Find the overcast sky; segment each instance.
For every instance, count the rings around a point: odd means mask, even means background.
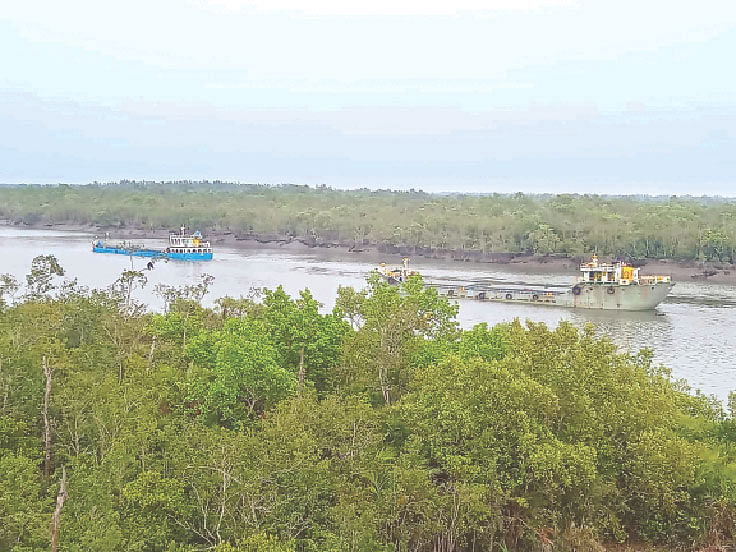
[[[128,0],[120,3],[95,0],[38,1],[4,2],[0,14],[0,182],[88,182],[93,180],[207,178],[252,182],[326,184],[335,187],[413,187],[431,191],[563,192],[736,194],[736,3],[732,0],[584,0],[405,0],[358,2],[319,0]]]

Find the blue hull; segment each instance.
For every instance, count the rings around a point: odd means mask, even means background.
[[[213,259],[213,253],[175,253],[152,249],[137,249],[133,250],[122,248],[107,247],[93,246],[93,253],[106,253],[119,254],[136,257],[159,258],[166,258],[175,260],[194,261],[205,261]]]
[[[167,253],[163,253],[164,257],[171,259],[179,260],[192,261],[207,261],[213,259],[213,253],[173,253],[169,252]]]

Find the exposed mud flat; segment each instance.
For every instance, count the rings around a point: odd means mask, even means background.
[[[485,252],[478,250],[454,250],[383,244],[359,244],[341,243],[287,236],[251,234],[241,234],[229,231],[211,231],[206,234],[215,248],[219,246],[232,248],[255,249],[281,249],[287,251],[306,251],[316,249],[333,249],[357,256],[363,255],[371,259],[383,259],[387,262],[395,262],[405,255],[416,260],[429,259],[462,263],[479,263],[491,265],[494,270],[522,271],[539,274],[576,274],[579,263],[585,259],[581,257],[568,257],[561,255],[549,255],[543,256],[523,253]],[[639,259],[634,262],[642,268],[642,274],[659,274],[672,276],[673,280],[732,285],[736,285],[736,264],[717,262],[700,262],[693,260],[663,259]],[[47,229],[87,233],[103,236],[109,232],[111,239],[140,240],[153,239],[168,240],[169,230],[157,228],[103,228],[95,226],[68,224],[44,224],[40,225],[12,224],[8,221],[0,221],[0,224],[32,229]]]

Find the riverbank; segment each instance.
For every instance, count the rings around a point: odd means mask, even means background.
[[[215,247],[223,247],[249,249],[282,249],[286,251],[307,251],[315,249],[332,249],[344,252],[346,256],[363,256],[384,259],[388,262],[398,261],[400,257],[407,256],[416,260],[427,259],[455,262],[465,262],[492,265],[494,269],[512,271],[522,269],[526,272],[541,274],[570,274],[575,272],[583,257],[567,257],[559,255],[542,256],[523,253],[485,252],[477,250],[446,250],[388,244],[369,243],[358,245],[286,236],[250,234],[240,234],[229,231],[209,231],[206,235]],[[701,263],[694,260],[660,259],[642,259],[637,261],[644,274],[658,274],[669,275],[676,281],[693,281],[725,285],[736,285],[736,265],[730,263],[712,262]],[[73,224],[13,224],[8,221],[0,221],[4,225],[30,229],[42,229],[88,233],[103,236],[109,232],[111,239],[131,240],[154,239],[168,240],[169,230],[159,228],[107,228],[96,226]]]
[[[624,350],[634,352],[646,346],[655,351],[654,363],[672,367],[674,378],[685,378],[704,393],[715,395],[725,405],[729,390],[736,389],[736,372],[731,367],[736,351],[736,286],[719,285],[708,282],[676,280],[678,284],[667,299],[653,312],[626,312],[487,302],[461,302],[458,319],[462,327],[468,329],[479,323],[495,324],[515,319],[530,320],[555,328],[564,319],[581,328],[591,323],[600,335],[607,335]],[[158,262],[154,270],[145,272],[147,285],[134,291],[133,297],[153,312],[163,312],[164,305],[156,290],[159,284],[174,286],[197,285],[203,272],[216,278],[204,303],[210,307],[217,297],[239,297],[265,287],[272,289],[279,285],[294,298],[306,287],[323,308],[321,312],[330,312],[334,305],[338,286],[364,288],[367,272],[381,260],[397,265],[401,257],[373,251],[352,254],[343,249],[307,248],[303,245],[268,246],[241,240],[235,246],[217,245],[213,263]],[[141,270],[147,265],[144,259],[134,259],[133,264],[126,256],[94,254],[90,248],[95,229],[73,232],[58,228],[29,229],[17,227],[0,227],[0,273],[8,273],[24,283],[33,258],[39,255],[55,255],[69,278],[77,278],[78,285],[91,289],[104,289],[119,278],[122,271],[131,268]],[[430,279],[445,281],[480,280],[499,285],[569,285],[577,274],[576,266],[565,269],[550,262],[492,264],[468,263],[412,257],[411,264]],[[145,236],[131,240],[162,248],[168,240]],[[113,234],[112,239],[124,237]]]

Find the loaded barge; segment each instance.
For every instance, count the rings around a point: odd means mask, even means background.
[[[93,253],[111,253],[139,257],[158,258],[191,261],[205,261],[213,259],[213,252],[209,240],[204,240],[202,234],[198,231],[188,235],[185,231],[185,227],[181,227],[180,233],[171,233],[169,237],[169,247],[162,249],[151,248],[125,241],[113,244],[99,239],[93,240],[92,249]]]
[[[666,298],[674,284],[669,276],[640,276],[640,269],[623,262],[605,263],[599,262],[597,255],[590,262],[581,263],[579,269],[582,274],[573,286],[495,286],[475,282],[461,283],[426,282],[427,285],[435,288],[439,294],[451,299],[468,299],[472,300],[545,305],[552,305],[573,308],[638,311],[653,309]],[[389,270],[384,263],[377,270],[386,281],[393,284],[398,284],[419,273],[408,270],[408,259],[404,258],[402,266]]]

